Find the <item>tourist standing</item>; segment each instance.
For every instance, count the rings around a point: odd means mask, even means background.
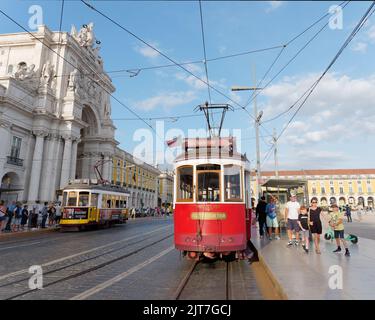
[[[45,226],[48,216],[48,202],[44,202],[44,205],[41,211],[42,218],[41,227],[42,228],[46,228],[46,226]]]
[[[300,229],[298,223],[298,219],[300,207],[300,204],[297,202],[296,195],[292,194],[290,198],[290,201],[287,202],[285,209],[285,219],[287,222],[287,228],[288,238],[289,240],[287,245],[289,246],[293,245],[293,230],[295,233],[295,239],[294,244],[297,245],[299,244],[299,233]]]
[[[344,230],[343,217],[344,219],[343,213],[342,213],[338,210],[338,206],[334,203],[332,206],[333,211],[330,216],[330,220],[329,222],[330,226],[334,229],[334,234],[337,246],[337,249],[332,252],[336,253],[341,252],[340,240],[343,245],[345,249],[345,256],[350,256],[350,254],[346,241],[344,237]]]
[[[29,216],[28,209],[28,205],[24,205],[24,206],[21,213],[22,213],[21,222],[21,229],[24,230],[24,227],[27,222]]]
[[[321,218],[320,216],[322,211],[320,207],[317,206],[317,200],[314,199],[311,201],[311,205],[309,210],[310,222],[309,220],[310,228],[313,237],[315,248],[316,253],[319,254],[321,253],[320,248],[320,236],[322,233],[322,225]]]
[[[14,211],[16,207],[16,201],[12,201],[12,203],[7,207],[8,219],[7,224],[6,222],[5,230],[11,231],[11,226],[14,215]]]
[[[302,246],[305,252],[308,253],[309,251],[309,229],[310,231],[309,224],[309,215],[306,206],[302,205],[300,208],[300,213],[298,219],[298,223],[300,228],[302,232],[303,238],[303,244]]]
[[[12,229],[13,232],[19,231],[20,227],[20,225],[22,217],[22,206],[20,202],[18,202],[17,201],[16,206],[13,211]]]
[[[0,233],[2,233],[7,223],[8,217],[7,209],[3,200],[1,200],[0,203]]]
[[[267,227],[266,220],[267,213],[266,212],[266,208],[267,204],[264,196],[262,196],[256,207],[256,217],[258,221],[259,225],[259,230],[260,238],[263,238],[264,233],[264,229],[268,228]]]
[[[347,204],[345,208],[347,218],[348,222],[352,222],[351,211],[351,209],[349,205]]]
[[[268,230],[269,240],[272,240],[272,230],[274,227],[275,231],[275,238],[276,240],[280,240],[279,231],[279,226],[277,218],[276,207],[275,199],[272,197],[269,204],[267,204],[266,209],[266,223]]]
[[[55,216],[55,223],[58,225],[60,223],[62,212],[61,203],[59,202],[58,201],[55,205],[55,211],[56,209]]]

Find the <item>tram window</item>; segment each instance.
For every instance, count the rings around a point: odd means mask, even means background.
[[[99,194],[95,193],[92,193],[91,196],[91,204],[89,204],[93,207],[97,207],[98,205],[98,200]]]
[[[63,201],[62,202],[63,206],[67,206],[67,202],[68,194],[69,193],[65,192],[63,194]]]
[[[224,174],[225,196],[225,201],[242,201],[241,192],[241,168],[240,166],[232,165],[225,165],[224,168]]]
[[[115,207],[118,208],[122,207],[120,205],[120,200],[116,200],[116,202],[114,203],[116,203]]]
[[[193,199],[193,167],[191,166],[186,166],[178,168],[178,175],[177,194],[177,201],[192,201]]]
[[[220,200],[220,173],[218,172],[201,172],[203,173],[198,173],[198,201],[209,202],[219,202]]]
[[[89,192],[80,192],[79,195],[79,206],[83,206],[84,207],[89,206]]]
[[[110,208],[111,208],[111,199],[108,199],[107,202],[107,206],[105,207]]]
[[[70,206],[76,206],[77,204],[77,192],[74,191],[70,191],[68,194],[68,200],[67,205]]]

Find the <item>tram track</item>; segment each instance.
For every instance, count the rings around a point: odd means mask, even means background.
[[[201,290],[204,292],[208,289],[212,289],[212,296],[204,296],[202,297],[196,296],[197,291],[191,289],[194,285],[194,281],[203,277],[197,273],[206,273],[204,269],[208,266],[216,266],[213,264],[206,264],[202,262],[198,261],[194,261],[191,265],[187,272],[179,284],[173,296],[173,300],[192,299],[207,299],[232,300],[232,287],[231,280],[232,278],[231,273],[233,272],[230,266],[231,262],[214,262],[220,264],[218,270],[219,274],[212,272],[208,272],[212,277],[205,277],[204,281],[199,281],[201,286],[199,290]],[[215,276],[223,281],[216,281]],[[193,297],[191,294],[192,290],[194,293]],[[222,275],[223,271],[225,273],[223,278]],[[206,282],[207,287],[203,286]],[[216,286],[211,284],[216,283]]]
[[[89,273],[105,267],[109,265],[127,258],[145,250],[163,241],[172,237],[174,233],[170,233],[158,239],[129,252],[126,253],[90,267],[71,274],[67,276],[63,276],[58,279],[43,284],[43,289],[50,286],[72,279],[76,278]],[[121,248],[116,248],[82,260],[80,261],[45,272],[43,275],[50,275],[67,269],[73,266],[79,265],[89,261],[104,257],[104,256],[127,248],[137,243],[141,242],[138,240],[120,247]],[[31,289],[27,290],[24,290],[16,294],[3,298],[6,300],[10,300],[36,292],[39,289]],[[5,284],[0,286],[0,288],[15,285],[29,279],[30,278],[24,278],[19,280],[11,282]],[[141,240],[143,241],[155,237],[155,234],[150,236]]]

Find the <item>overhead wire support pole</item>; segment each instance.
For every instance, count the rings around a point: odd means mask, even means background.
[[[261,171],[260,164],[260,153],[259,134],[259,130],[260,120],[263,114],[263,112],[258,113],[256,99],[256,95],[253,100],[254,104],[254,116],[253,114],[255,131],[256,143],[256,183],[255,187],[256,191],[256,202],[258,202],[261,194],[259,186],[260,184]],[[258,90],[262,90],[262,88],[261,87],[257,87],[256,78],[256,74],[255,65],[253,65],[252,71],[252,75],[254,86],[252,87],[234,87],[233,86],[232,91],[237,91]]]

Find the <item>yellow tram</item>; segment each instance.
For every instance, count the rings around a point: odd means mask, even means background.
[[[115,185],[100,184],[94,179],[85,179],[81,180],[74,180],[70,181],[68,186],[63,190],[62,213],[60,224],[62,230],[70,229],[74,228],[80,230],[94,226],[104,226],[108,227],[114,224],[125,223],[128,218],[128,210],[126,209],[129,193],[126,189]]]

